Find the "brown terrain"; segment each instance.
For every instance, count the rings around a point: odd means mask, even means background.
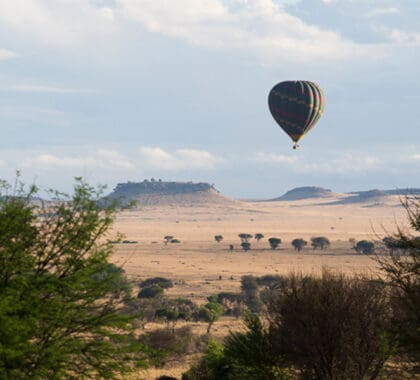
[[[125,239],[138,242],[134,244],[116,244],[113,261],[124,267],[129,277],[136,282],[149,277],[160,276],[175,280],[175,286],[165,293],[171,297],[182,296],[203,304],[207,296],[224,291],[240,292],[240,280],[243,275],[285,274],[292,271],[318,275],[323,268],[353,274],[359,273],[371,275],[377,273],[375,262],[372,258],[354,251],[348,239],[379,240],[389,232],[395,231],[397,225],[402,226],[406,225],[405,213],[400,204],[400,196],[377,191],[352,194],[337,194],[325,189],[313,188],[296,189],[275,200],[265,201],[244,201],[234,200],[222,195],[209,185],[192,189],[187,186],[186,191],[173,191],[149,190],[130,184],[131,190],[124,194],[124,199],[135,199],[138,206],[119,212],[114,230],[125,234]],[[308,241],[314,236],[327,236],[332,243],[329,249],[322,251],[307,247],[299,253],[294,251],[290,243],[295,238],[303,238]],[[139,373],[138,378],[153,379],[161,373],[179,377],[187,369],[192,358],[186,358],[176,363],[170,363],[162,369]],[[212,329],[212,336],[222,338],[231,329],[240,329],[240,321],[223,316]],[[251,250],[247,252],[241,251],[239,233],[262,233],[265,237],[258,242],[251,238]],[[282,243],[277,250],[271,250],[267,240],[270,236],[282,238]],[[181,241],[165,245],[163,239],[168,234]],[[205,325],[194,323],[193,328],[201,334],[205,331]],[[214,239],[214,235],[222,235],[224,239],[218,244]],[[120,184],[119,194],[118,198],[127,188]],[[232,243],[234,251],[228,250]]]

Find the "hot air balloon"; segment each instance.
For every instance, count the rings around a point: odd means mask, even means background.
[[[273,87],[269,94],[268,101],[270,111],[274,119],[279,125],[290,137],[294,143],[293,150],[298,147],[297,143],[315,124],[323,114],[325,99],[321,88],[315,83],[308,81],[285,81],[279,83]]]

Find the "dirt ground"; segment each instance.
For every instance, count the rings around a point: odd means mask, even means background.
[[[292,271],[308,274],[318,274],[325,268],[350,274],[360,273],[370,275],[377,273],[375,261],[370,257],[355,252],[349,242],[350,237],[356,239],[378,240],[387,234],[406,224],[405,213],[397,198],[389,197],[384,204],[368,204],[327,205],[331,200],[314,200],[287,202],[231,202],[207,205],[191,205],[185,204],[154,206],[121,212],[116,219],[115,230],[125,234],[125,239],[138,242],[134,244],[116,244],[112,260],[125,268],[130,279],[137,281],[150,277],[159,276],[170,278],[176,285],[165,293],[171,297],[186,297],[198,303],[204,303],[207,296],[224,291],[239,291],[241,276],[249,274],[260,276],[266,274],[286,274]],[[153,379],[162,374],[180,377],[194,358],[186,358],[178,363],[171,363],[163,369],[133,374],[133,378]],[[327,236],[332,243],[328,250],[320,251],[307,247],[299,253],[294,251],[290,243],[295,238],[303,238],[309,241],[312,236]],[[231,330],[240,328],[240,321],[225,317],[215,324],[211,334],[220,339]],[[264,233],[264,238],[258,242],[251,238],[251,250],[244,253],[240,248],[239,233]],[[271,250],[267,240],[270,236],[282,238],[282,243],[277,250]],[[181,242],[165,245],[163,239],[167,235],[173,236]],[[203,333],[206,326],[193,323],[194,332]],[[221,235],[225,238],[218,244],[214,239],[214,235]],[[228,249],[231,243],[234,247],[233,253]]]

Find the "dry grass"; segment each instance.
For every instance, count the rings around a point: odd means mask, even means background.
[[[331,199],[289,202],[230,202],[215,204],[189,205],[187,201],[176,205],[157,205],[124,212],[118,215],[114,230],[124,233],[128,240],[136,240],[138,244],[117,244],[113,261],[123,266],[131,279],[137,280],[158,276],[166,277],[175,281],[175,286],[164,293],[174,297],[182,296],[199,303],[205,302],[207,296],[224,291],[238,292],[240,288],[240,279],[242,275],[286,274],[292,271],[305,273],[318,274],[324,267],[350,274],[356,273],[371,274],[376,272],[376,263],[371,258],[356,253],[348,242],[349,238],[373,240],[376,234],[384,234],[384,230],[394,231],[397,224],[404,225],[405,214],[396,197],[388,197],[387,203],[373,208],[370,204],[347,205],[321,205]],[[177,363],[170,363],[163,369],[152,369],[145,373],[133,374],[133,379],[140,378],[153,379],[163,374],[179,377],[194,360],[194,356],[189,356]],[[331,242],[331,247],[325,251],[314,251],[309,247],[298,253],[294,252],[289,242],[295,238],[301,237],[307,240],[316,235],[327,236]],[[240,329],[240,322],[232,318],[223,318],[212,328],[212,334],[221,339],[232,329]],[[240,250],[239,233],[262,233],[266,237],[259,242],[251,239],[252,249],[246,253]],[[277,251],[269,250],[268,237],[279,237],[284,241]],[[171,235],[180,240],[180,244],[163,245],[163,237],[167,235]],[[205,333],[205,324],[192,324],[194,333]],[[214,236],[220,234],[225,238],[220,244],[215,241]],[[229,252],[229,244],[235,245],[235,252]]]

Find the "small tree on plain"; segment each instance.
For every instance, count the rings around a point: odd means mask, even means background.
[[[296,238],[298,239],[294,239],[291,243],[295,250],[299,252],[307,245],[307,241],[301,238]]]
[[[251,244],[248,242],[243,242],[242,241],[241,246],[244,251],[247,251],[251,249]]]
[[[328,238],[324,237],[312,237],[311,240],[311,246],[313,247],[314,251],[315,249],[319,249],[323,250],[329,247],[330,246],[330,242]]]
[[[245,233],[240,233],[238,236],[240,239],[242,243],[248,243],[249,241],[253,236],[253,235]]]
[[[282,240],[280,238],[272,237],[268,239],[271,249],[273,249],[274,250],[278,248],[278,247],[282,242]]]
[[[234,248],[234,245],[230,244],[229,247],[229,251],[232,252],[233,252]]]
[[[214,237],[215,241],[219,243],[223,240],[223,236],[221,235],[215,235]]]
[[[254,236],[254,237],[257,241],[258,242],[265,237],[264,236],[262,233],[256,233]]]
[[[361,253],[369,255],[374,253],[375,246],[373,242],[365,240],[360,240],[362,241],[357,242],[354,248],[358,253]]]
[[[208,323],[207,329],[207,333],[209,334],[212,326],[220,317],[223,313],[223,310],[222,305],[216,302],[209,302],[204,306],[200,308],[196,314],[196,319],[199,320],[203,321]]]

